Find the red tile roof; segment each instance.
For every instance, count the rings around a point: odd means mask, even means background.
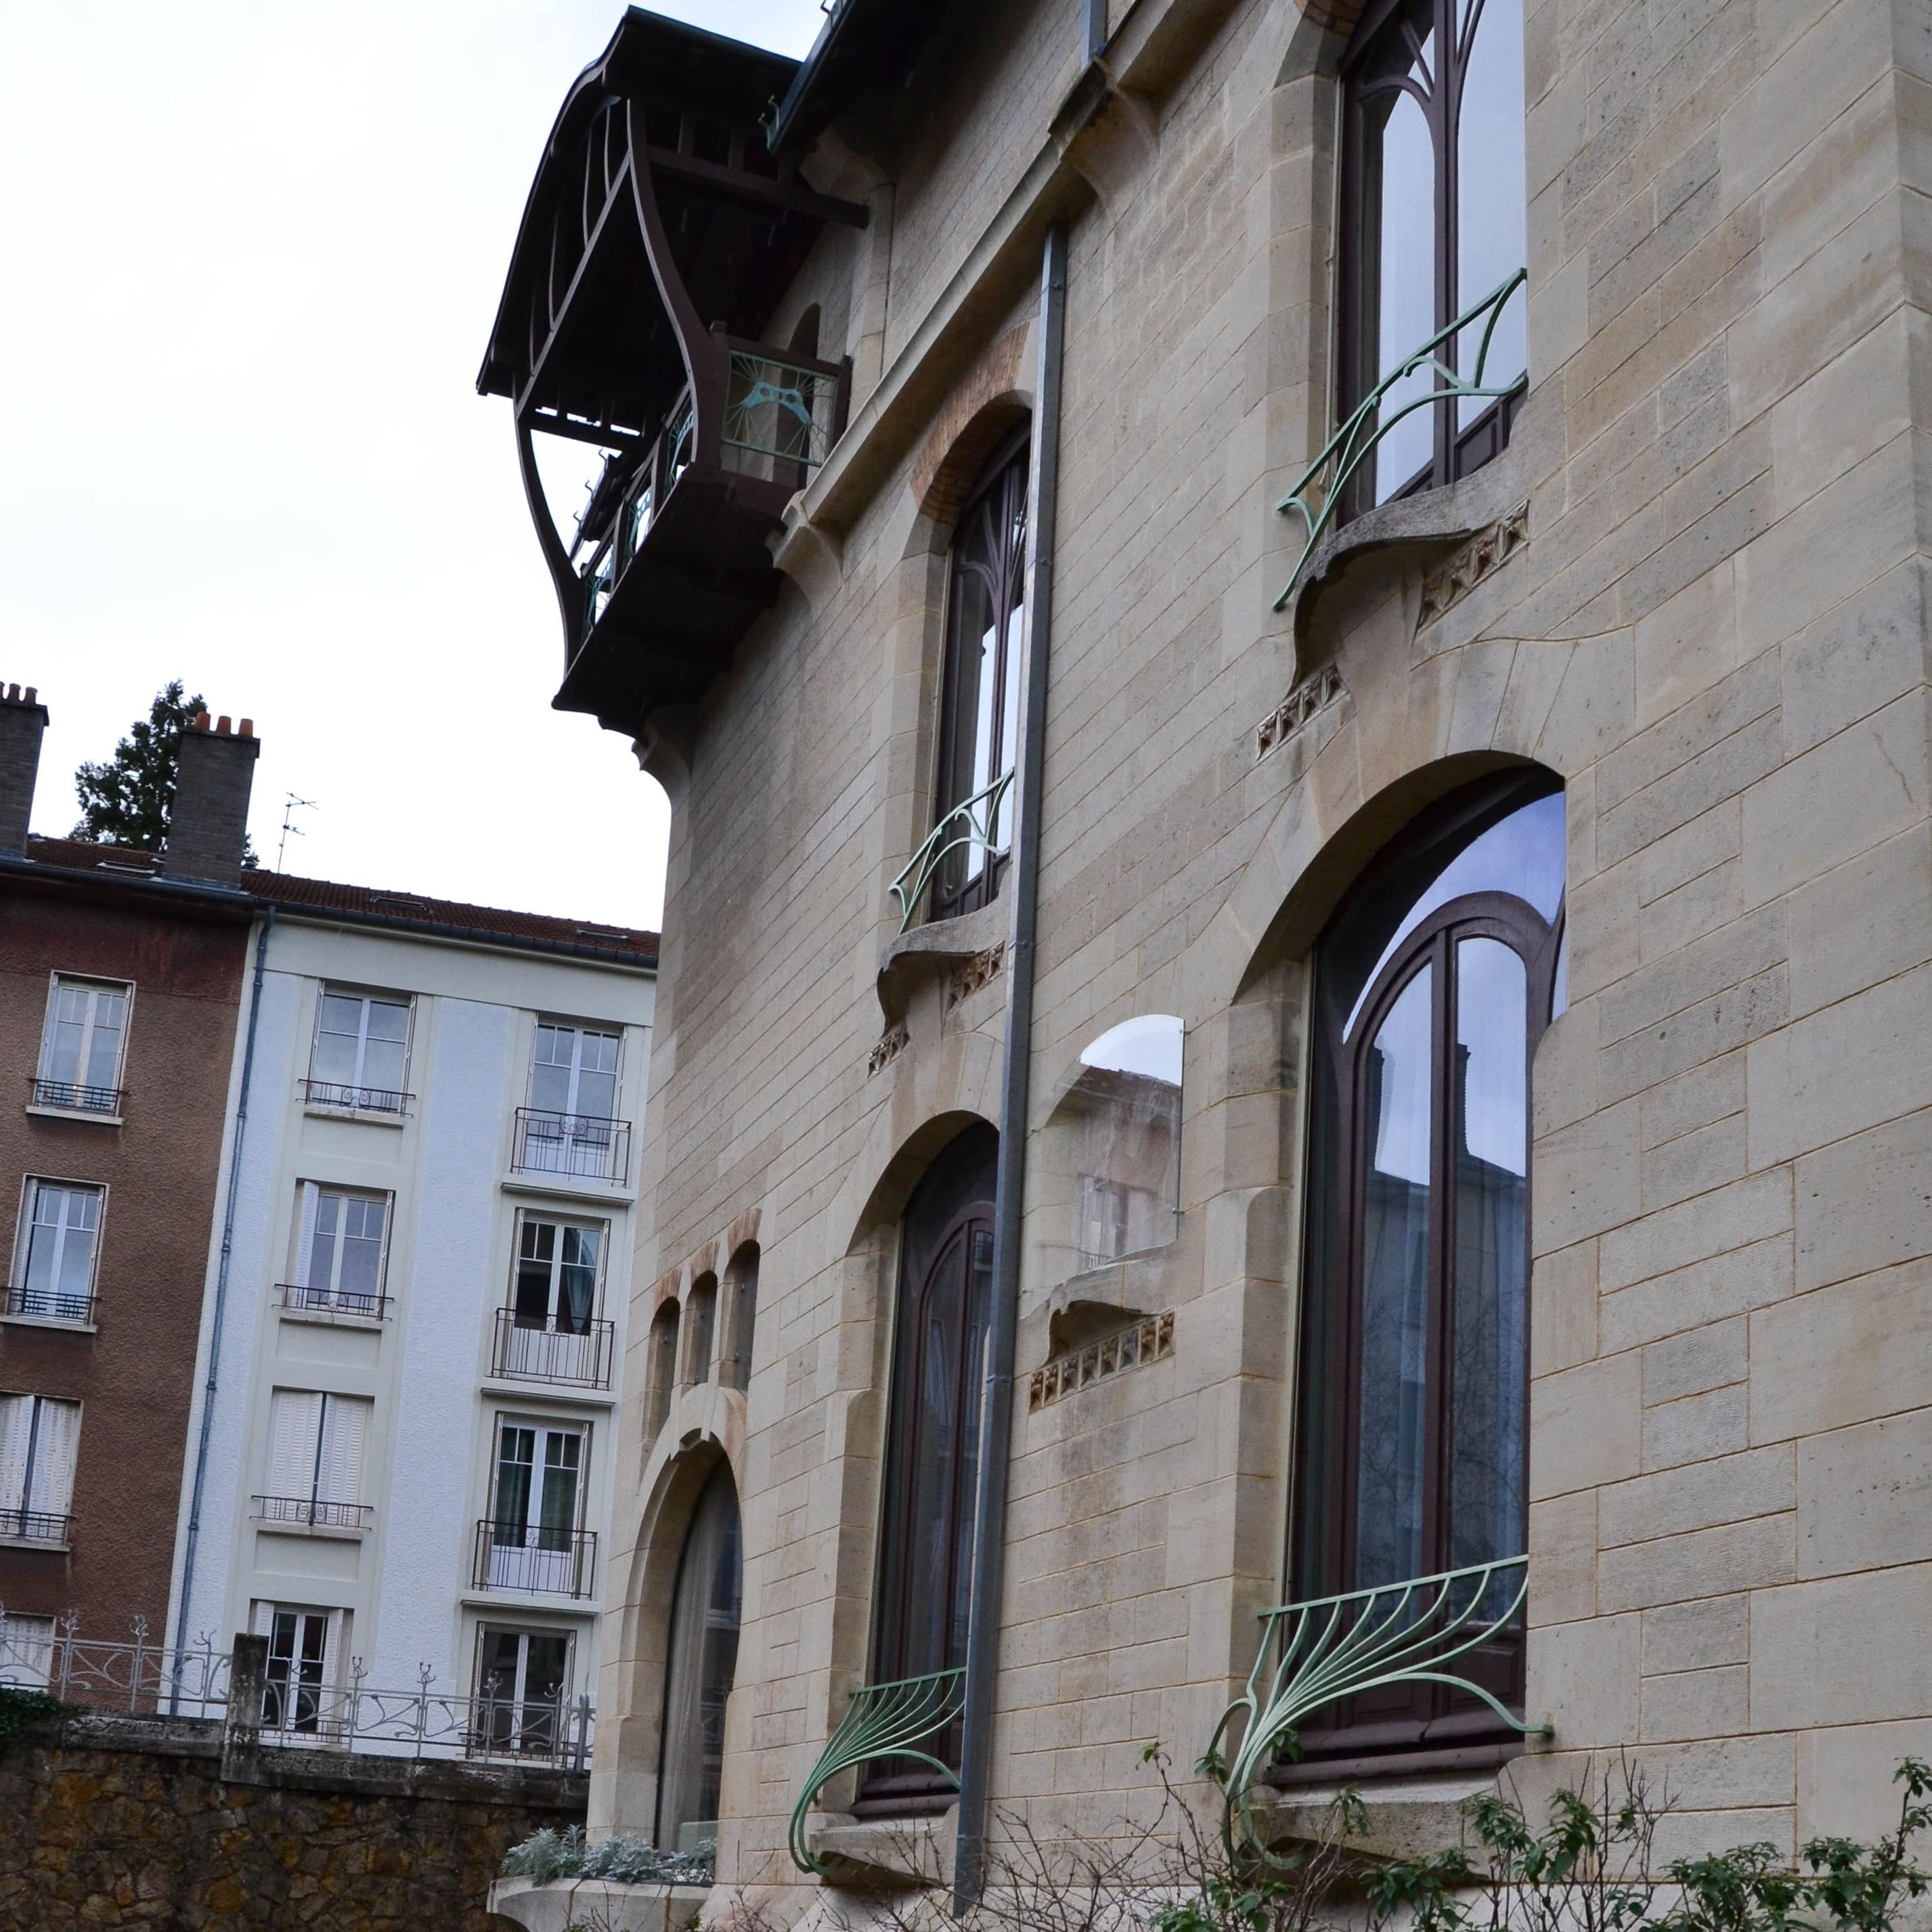
[[[291,914],[341,920],[350,922],[568,952],[630,965],[656,968],[659,936],[655,932],[444,900],[418,893],[345,884],[247,868],[239,876],[241,890]],[[27,856],[38,862],[66,868],[164,876],[156,854],[142,850],[68,839],[32,837]]]

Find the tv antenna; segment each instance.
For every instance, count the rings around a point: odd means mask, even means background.
[[[276,869],[279,874],[284,868],[284,860],[289,836],[305,836],[303,829],[292,824],[292,814],[296,809],[319,809],[316,802],[300,798],[290,790],[285,794],[285,808],[281,825]]]

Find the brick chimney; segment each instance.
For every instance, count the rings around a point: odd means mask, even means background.
[[[213,724],[205,711],[182,734],[178,775],[166,843],[165,872],[170,878],[233,886],[238,884],[246,844],[247,820],[254,764],[260,748],[250,718],[243,718],[236,730],[225,714]]]
[[[25,853],[43,735],[50,718],[46,708],[38,702],[36,688],[14,684],[0,688],[0,852],[17,854]]]

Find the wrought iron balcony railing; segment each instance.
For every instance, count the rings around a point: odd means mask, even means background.
[[[799,1869],[824,1876],[830,1875],[830,1864],[813,1852],[808,1841],[806,1822],[822,1788],[841,1773],[868,1762],[908,1757],[928,1766],[949,1782],[958,1782],[954,1769],[917,1747],[944,1733],[962,1714],[964,1702],[964,1671],[955,1669],[913,1678],[864,1686],[856,1690],[800,1792],[790,1818],[788,1840],[791,1857]]]
[[[1006,823],[1004,806],[1015,775],[1010,769],[985,788],[952,808],[938,822],[889,889],[901,908],[900,934],[909,930],[922,898],[948,858],[956,851],[978,848],[995,857],[1006,850],[1010,828]]]
[[[373,1505],[314,1498],[292,1497],[261,1495],[254,1498],[255,1517],[267,1522],[355,1530],[365,1530],[373,1524]]]
[[[415,1096],[408,1092],[305,1078],[301,1084],[305,1104],[313,1108],[398,1118],[406,1116],[412,1110]]]
[[[615,1324],[608,1319],[588,1319],[574,1325],[568,1317],[530,1318],[509,1307],[496,1310],[492,1374],[506,1378],[602,1388],[610,1386]]]
[[[1527,1557],[1518,1556],[1394,1584],[1278,1606],[1263,1613],[1262,1639],[1244,1691],[1224,1712],[1210,1738],[1202,1763],[1222,1784],[1224,1833],[1230,1846],[1265,1856],[1267,1846],[1252,1814],[1254,1788],[1273,1766],[1294,1754],[1298,1728],[1313,1714],[1351,1698],[1396,1685],[1439,1684],[1478,1699],[1506,1728],[1529,1735],[1539,1730],[1511,1713],[1490,1690],[1444,1667],[1519,1626],[1527,1592]],[[1239,1737],[1229,1756],[1220,1750],[1239,1720]]]
[[[1527,388],[1528,375],[1520,373],[1500,386],[1485,386],[1484,376],[1492,340],[1506,304],[1526,280],[1526,271],[1520,269],[1424,344],[1380,381],[1353,410],[1276,508],[1280,513],[1300,517],[1305,539],[1291,576],[1273,607],[1278,612],[1286,607],[1313,552],[1340,513],[1354,476],[1393,428],[1410,415],[1425,408],[1451,406],[1467,400],[1503,400]],[[1481,331],[1472,374],[1466,377],[1447,365],[1442,352],[1445,345],[1480,325]],[[1422,371],[1429,371],[1434,385],[1384,412],[1382,405],[1394,390]]]
[[[346,1315],[371,1320],[388,1320],[392,1298],[383,1294],[334,1288],[325,1284],[281,1284],[280,1291],[284,1306],[293,1311]]]
[[[94,1296],[9,1285],[0,1292],[0,1312],[7,1316],[58,1323],[84,1325],[93,1322],[96,1304]]]
[[[596,1532],[562,1529],[484,1519],[477,1524],[473,1582],[476,1588],[580,1597],[592,1594],[597,1541]]]
[[[511,1168],[518,1173],[556,1174],[622,1185],[628,1176],[631,1124],[626,1120],[520,1107],[515,1118]]]
[[[68,1541],[72,1518],[68,1514],[21,1508],[0,1508],[0,1540],[62,1544]]]
[[[119,1116],[123,1110],[128,1090],[122,1088],[34,1078],[31,1080],[32,1106],[98,1116]]]

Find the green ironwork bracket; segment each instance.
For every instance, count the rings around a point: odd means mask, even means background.
[[[1442,1666],[1499,1636],[1520,1617],[1527,1594],[1527,1556],[1518,1556],[1391,1585],[1279,1606],[1262,1613],[1263,1633],[1244,1691],[1223,1712],[1202,1760],[1222,1783],[1224,1838],[1229,1849],[1273,1862],[1251,1815],[1254,1785],[1287,1748],[1292,1750],[1298,1727],[1314,1712],[1351,1697],[1398,1684],[1442,1684],[1478,1698],[1507,1726],[1525,1735],[1546,1734],[1549,1726],[1526,1724],[1487,1690]],[[1238,1744],[1224,1766],[1217,1750],[1238,1715],[1246,1715]]]
[[[956,1774],[939,1760],[915,1748],[949,1727],[961,1715],[964,1703],[964,1670],[955,1669],[916,1678],[860,1687],[856,1692],[800,1792],[788,1830],[790,1856],[799,1869],[824,1877],[831,1876],[831,1863],[814,1856],[806,1840],[806,1820],[822,1787],[842,1772],[868,1761],[901,1756],[914,1758],[957,1784]]]
[[[952,809],[934,827],[889,889],[902,910],[898,933],[908,932],[923,895],[945,859],[956,850],[976,846],[994,854],[1006,849],[996,836],[1001,808],[1015,774],[1010,769],[988,786]]]
[[[1498,400],[1514,395],[1527,387],[1526,373],[1501,387],[1484,387],[1484,370],[1493,333],[1510,296],[1526,282],[1526,270],[1521,268],[1416,350],[1357,405],[1277,507],[1278,512],[1300,517],[1305,540],[1290,578],[1272,607],[1278,613],[1287,605],[1316,546],[1333,523],[1355,474],[1394,426],[1416,410],[1466,400]],[[1438,353],[1444,344],[1486,316],[1473,373],[1468,379],[1448,368]],[[1390,390],[1426,368],[1433,372],[1436,384],[1382,417],[1378,411]],[[1311,505],[1310,494],[1320,486],[1319,511]]]

